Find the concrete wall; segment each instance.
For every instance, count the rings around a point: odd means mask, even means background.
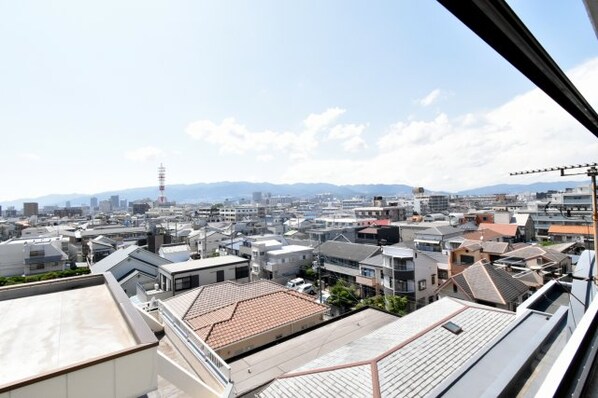
[[[0,394],[0,398],[29,398],[33,397],[56,398],[67,398],[84,397],[88,398],[121,397],[135,397],[143,395],[157,388],[157,346],[152,348],[121,357],[54,377]]]

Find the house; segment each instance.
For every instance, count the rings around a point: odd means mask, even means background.
[[[228,281],[200,287],[161,302],[161,311],[166,311],[180,321],[219,356],[225,360],[316,325],[322,321],[324,313],[328,310],[327,306],[315,302],[311,296],[295,291],[269,281],[259,281],[243,284]],[[176,337],[176,333],[166,328],[166,333]],[[190,355],[183,350],[182,355]]]
[[[508,224],[486,223],[481,223],[478,228],[480,230],[490,230],[499,233],[504,237],[502,241],[508,241],[512,243],[519,242],[523,241],[524,239],[520,232],[519,226],[516,224]]]
[[[88,259],[89,263],[94,263],[98,262],[109,255],[116,251],[117,241],[101,235],[87,242],[88,248],[89,246]]]
[[[11,276],[30,275],[56,271],[63,271],[69,259],[67,254],[68,250],[68,240],[60,236],[49,238],[35,238],[31,239],[15,238],[0,243],[0,276]]]
[[[583,225],[555,225],[550,226],[548,230],[548,235],[550,240],[557,243],[574,242],[582,243],[587,249],[593,249],[594,245],[594,239],[592,226],[591,224]]]
[[[426,396],[446,378],[455,372],[483,347],[506,330],[515,317],[514,313],[449,298],[445,298],[379,328],[371,333],[316,358],[305,364],[299,362],[299,366],[289,364],[285,373],[257,391],[256,395],[262,398],[328,396],[332,397],[351,396],[367,397],[402,396],[407,397]]]
[[[174,243],[169,244],[165,244],[161,245],[158,252],[159,256],[164,258],[172,262],[179,262],[188,261],[191,256],[191,252],[190,247],[186,244]]]
[[[206,230],[206,227],[198,230],[191,232],[186,239],[186,242],[189,246],[190,252],[199,254],[200,258],[205,258],[210,256],[217,252],[220,244],[230,240],[230,235],[217,230]]]
[[[5,365],[0,373],[0,397],[138,397],[157,389],[158,341],[112,275],[108,274],[90,275],[2,287],[0,289],[0,311],[2,318],[0,325],[0,357]]]
[[[400,227],[392,225],[372,225],[368,227],[357,231],[357,237],[354,243],[362,243],[378,245],[385,244],[392,245],[400,242]]]
[[[252,242],[251,271],[251,276],[252,280],[267,279],[283,284],[298,275],[302,267],[311,266],[313,259],[313,248],[308,246],[294,245],[284,245],[280,242],[275,240]]]
[[[529,287],[524,283],[512,277],[513,276],[502,269],[496,269],[487,259],[483,259],[468,267],[462,272],[453,276],[437,289],[439,298],[446,297],[451,297],[499,308],[507,310],[514,311],[529,295]]]
[[[419,251],[412,248],[401,246],[384,246],[382,249],[383,265],[383,284],[385,296],[405,296],[409,301],[409,307],[412,311],[436,300],[436,289],[438,285],[438,281],[437,274],[438,270],[436,260],[426,255],[425,252]]]
[[[230,255],[216,257],[161,265],[158,270],[158,284],[159,288],[158,295],[160,297],[177,295],[184,291],[199,287],[203,285],[226,281],[235,281],[241,283],[249,282],[249,260],[244,258]]]
[[[512,216],[511,222],[516,224],[518,228],[520,235],[524,241],[529,242],[535,239],[535,228],[534,221],[530,214],[522,213],[517,213]]]
[[[382,254],[377,254],[362,260],[359,264],[359,275],[356,276],[356,284],[360,290],[360,296],[364,298],[380,295],[383,293],[383,258]]]
[[[326,275],[333,281],[341,279],[351,284],[356,284],[356,277],[360,275],[360,263],[366,259],[380,253],[381,250],[379,246],[335,241],[326,241],[320,245],[318,251],[319,261],[319,265],[325,269]]]
[[[492,263],[493,262],[498,260],[506,253],[513,250],[513,246],[507,242],[469,240],[465,240],[458,248],[450,251],[449,258],[449,266],[450,276],[457,275],[468,267],[481,260],[486,260]]]
[[[415,249],[423,251],[431,251],[440,252],[445,249],[449,248],[446,243],[449,239],[461,236],[464,231],[458,228],[447,225],[445,226],[435,226],[415,233]]]
[[[507,271],[514,273],[516,277],[521,278],[522,282],[533,288],[538,288],[555,277],[571,272],[572,268],[572,259],[567,255],[551,249],[547,247],[533,246],[528,245],[505,253],[493,263]]]
[[[112,274],[125,292],[130,297],[137,295],[137,285],[152,285],[156,283],[160,266],[172,262],[136,245],[132,245],[116,251],[90,267],[93,274],[101,274],[107,272]]]
[[[396,206],[371,206],[369,207],[358,207],[354,208],[355,217],[359,219],[369,219],[373,218],[378,220],[387,219],[393,221],[401,221],[406,219],[406,213],[405,208]]]

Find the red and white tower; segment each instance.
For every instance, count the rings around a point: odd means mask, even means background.
[[[159,189],[160,193],[158,199],[158,204],[165,204],[167,201],[165,194],[165,168],[162,163],[161,163],[158,169],[158,173]]]

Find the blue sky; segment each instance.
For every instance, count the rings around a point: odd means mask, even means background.
[[[557,175],[509,178],[508,171],[598,160],[597,140],[435,1],[146,1],[105,1],[99,2],[61,1],[0,1],[0,128],[5,168],[0,201],[56,193],[88,193],[156,185],[156,168],[163,162],[167,169],[167,184],[224,181],[367,183],[402,183],[449,191],[501,183],[559,180]],[[509,2],[595,108],[598,104],[598,43],[581,1],[517,0]]]

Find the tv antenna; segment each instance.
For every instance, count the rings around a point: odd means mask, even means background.
[[[586,175],[591,178],[591,192],[592,208],[593,234],[594,238],[593,241],[594,255],[598,254],[598,214],[596,192],[597,191],[596,178],[598,174],[598,163],[588,163],[583,164],[553,167],[542,169],[512,172],[508,174],[511,176],[559,171],[561,176]],[[586,169],[586,172],[565,172],[568,170],[575,170],[577,169]],[[593,277],[592,272],[592,267],[590,267],[589,274],[589,278]]]

